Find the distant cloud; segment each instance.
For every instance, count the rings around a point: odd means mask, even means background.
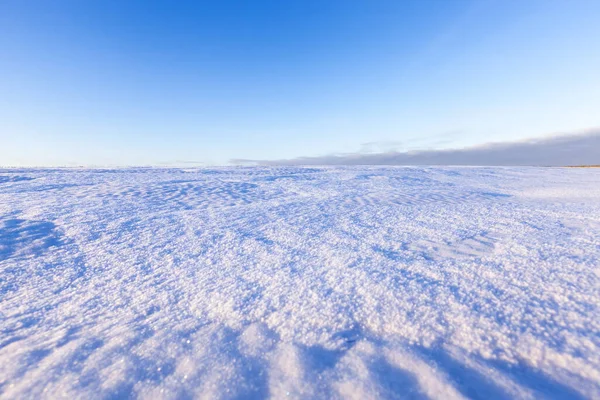
[[[359,152],[363,154],[366,153],[389,152],[396,151],[396,152],[402,149],[403,143],[398,141],[379,141],[375,142],[370,142],[362,143]]]
[[[155,164],[162,166],[175,167],[183,166],[184,167],[193,167],[198,166],[198,167],[210,165],[209,163],[201,161],[185,160],[178,160],[174,161],[171,161],[159,162]]]
[[[235,164],[274,165],[458,165],[473,166],[477,165],[496,166],[559,166],[600,164],[600,129],[594,129],[581,134],[562,135],[548,138],[506,143],[493,143],[469,148],[445,150],[428,150],[404,152],[393,150],[376,153],[365,151],[364,145],[360,152],[348,154],[335,154],[313,157],[302,157],[293,159],[275,160],[251,160],[235,159],[230,162]],[[366,146],[369,150],[376,146]]]

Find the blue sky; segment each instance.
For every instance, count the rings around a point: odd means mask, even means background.
[[[364,1],[343,0],[263,1],[44,1],[0,1],[0,165],[30,166],[53,165],[168,165],[189,162],[226,165],[231,159],[282,159],[338,153],[458,148],[480,144],[582,131],[600,126],[600,2],[596,0],[480,0]]]

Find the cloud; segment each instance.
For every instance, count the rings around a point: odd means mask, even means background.
[[[495,166],[559,166],[600,164],[600,129],[594,129],[580,134],[562,135],[541,139],[503,143],[493,143],[469,148],[445,150],[427,150],[406,152],[390,151],[375,153],[360,152],[351,154],[329,155],[278,160],[246,160],[240,159],[230,160],[234,164],[275,165],[436,165]]]
[[[359,152],[363,154],[367,153],[386,152],[399,151],[402,147],[404,143],[397,141],[378,141],[376,142],[370,142],[362,143]]]

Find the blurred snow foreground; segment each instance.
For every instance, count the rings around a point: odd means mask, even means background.
[[[0,398],[108,398],[304,398],[565,399],[600,398],[600,170],[523,168],[276,168],[57,170],[0,170]]]

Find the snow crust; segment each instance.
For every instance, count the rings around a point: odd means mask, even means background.
[[[343,168],[252,168],[81,170],[0,170],[0,397],[5,398],[91,399],[100,398],[308,398],[563,399],[600,398],[600,171],[591,169],[347,167]]]

